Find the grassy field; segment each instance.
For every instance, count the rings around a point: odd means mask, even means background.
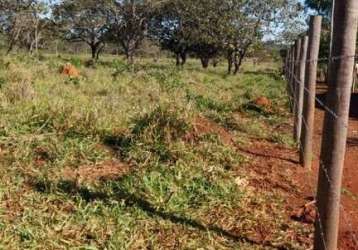
[[[292,222],[284,211],[284,199],[278,192],[258,190],[250,184],[250,158],[237,150],[237,146],[248,146],[253,139],[262,139],[289,147],[293,145],[289,134],[276,131],[278,125],[291,122],[284,86],[276,63],[263,63],[255,68],[248,62],[239,76],[226,76],[225,64],[204,71],[196,61],[191,61],[182,69],[174,68],[172,60],[162,59],[155,63],[151,60],[141,60],[133,67],[129,67],[119,58],[107,56],[94,67],[85,67],[85,58],[42,56],[39,60],[20,56],[2,57],[0,64],[0,249],[307,249],[307,245],[296,239],[308,237],[312,232],[298,223]],[[81,78],[70,78],[59,73],[60,67],[67,62],[74,63],[81,73]],[[256,106],[255,99],[266,96],[273,103],[268,107]]]

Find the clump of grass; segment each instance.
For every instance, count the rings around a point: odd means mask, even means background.
[[[81,58],[77,57],[74,57],[70,58],[69,62],[74,66],[78,68],[80,68],[82,66],[82,62]]]
[[[185,119],[179,116],[178,112],[168,107],[160,106],[151,112],[136,118],[132,121],[132,127],[129,134],[121,136],[110,136],[105,139],[106,143],[113,146],[117,146],[121,150],[121,154],[133,161],[134,160],[137,164],[144,163],[148,163],[148,158],[152,161],[174,161],[175,157],[171,151],[171,146],[181,140],[189,128],[189,124],[185,120]]]
[[[4,94],[7,100],[12,104],[19,101],[29,101],[31,100],[35,97],[36,93],[33,87],[31,82],[27,80],[23,80],[18,82],[14,82],[7,84],[4,90]]]
[[[188,101],[194,101],[197,107],[200,111],[205,111],[209,110],[214,111],[221,113],[227,112],[231,110],[229,106],[227,104],[221,103],[218,102],[210,98],[202,96],[203,95],[196,95],[189,92],[188,91],[187,96]]]

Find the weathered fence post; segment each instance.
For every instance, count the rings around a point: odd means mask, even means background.
[[[288,49],[286,50],[285,65],[285,79],[288,80],[289,74],[289,70],[290,54],[290,50]]]
[[[295,122],[295,124],[294,139],[298,142],[300,143],[300,140],[302,128],[302,115],[303,111],[304,91],[304,87],[305,71],[307,54],[308,38],[309,37],[305,36],[304,37],[300,39],[300,48],[301,48],[297,67],[298,66],[296,86],[295,92],[296,98]]]
[[[294,52],[295,56],[294,65],[294,70],[292,79],[293,95],[293,103],[294,125],[293,136],[296,141],[297,119],[296,121],[297,109],[297,97],[298,99],[297,93],[297,89],[299,85],[299,84],[297,81],[298,78],[299,80],[299,61],[301,49],[301,39],[297,39],[295,42],[295,46],[294,47],[295,51]]]
[[[311,168],[313,156],[313,144],[314,122],[315,103],[316,91],[317,69],[319,53],[321,32],[322,16],[312,16],[310,22],[309,37],[309,41],[307,55],[306,73],[305,80],[305,85],[306,91],[304,91],[303,123],[304,125],[302,129],[301,142],[300,160],[305,168]]]
[[[295,48],[295,43],[291,48],[291,60],[289,68],[290,72],[290,76],[289,81],[290,88],[291,98],[293,102],[291,109],[291,112],[294,112],[294,101],[295,103],[294,96],[294,86],[295,64],[295,53],[296,49]]]
[[[340,0],[335,2],[333,41],[332,50],[332,56],[330,64],[331,77],[327,97],[326,105],[332,112],[327,111],[325,115],[322,144],[319,179],[317,195],[317,205],[318,209],[317,218],[315,225],[315,250],[337,250],[339,222],[341,190],[343,170],[347,136],[352,79],[353,75],[354,56],[356,51],[356,42],[358,15],[358,0]]]

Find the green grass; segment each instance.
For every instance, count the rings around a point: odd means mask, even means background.
[[[284,199],[274,192],[258,192],[252,187],[240,186],[235,183],[236,177],[249,178],[245,163],[249,160],[232,146],[224,144],[216,134],[199,135],[189,142],[184,137],[193,132],[195,119],[201,115],[225,128],[231,133],[236,143],[244,145],[249,144],[252,138],[261,138],[288,146],[293,145],[289,135],[276,132],[275,127],[290,120],[284,84],[274,63],[263,63],[255,72],[247,65],[239,76],[226,76],[224,64],[215,69],[202,70],[196,61],[190,61],[184,69],[174,68],[172,60],[162,59],[157,63],[142,58],[133,68],[118,58],[107,56],[94,67],[85,67],[85,58],[66,56],[56,58],[50,55],[41,56],[41,61],[21,55],[2,58],[0,73],[0,193],[0,249],[270,249],[274,248],[303,249],[307,246],[291,237],[292,232],[301,237],[307,237],[311,233],[299,224],[291,222],[283,212]],[[65,169],[76,170],[83,166],[95,167],[113,161],[120,161],[128,165],[130,170],[120,177],[93,182],[66,178]],[[69,61],[80,69],[81,75],[80,79],[71,79],[58,73],[60,66]],[[272,110],[251,109],[250,104],[259,96],[265,96],[273,102]],[[266,240],[259,239],[260,231],[268,235]]]

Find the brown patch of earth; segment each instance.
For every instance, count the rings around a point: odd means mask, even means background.
[[[304,223],[306,227],[312,230],[314,219],[316,212],[314,200],[318,176],[319,161],[324,113],[325,112],[317,108],[315,120],[314,151],[316,157],[313,164],[312,170],[303,169],[299,162],[298,151],[294,149],[286,148],[280,145],[264,140],[253,139],[251,145],[244,148],[239,145],[234,144],[233,136],[226,130],[214,122],[208,120],[200,117],[195,120],[194,132],[188,134],[186,139],[194,139],[198,136],[211,133],[217,134],[223,143],[236,146],[239,151],[250,158],[247,169],[251,172],[250,176],[249,185],[265,191],[279,193],[286,201],[285,212],[289,218]],[[358,170],[357,166],[358,158],[358,120],[351,117],[350,121],[343,183],[343,188],[341,218],[339,240],[339,250],[353,250],[358,249],[358,180]],[[292,127],[288,126],[279,129],[291,133]],[[312,245],[312,239],[303,239],[308,245]]]
[[[123,176],[129,172],[130,168],[128,165],[118,161],[108,161],[98,165],[81,166],[77,169],[69,168],[64,169],[63,174],[63,178],[74,181],[78,183],[96,183],[102,181],[115,180]]]
[[[354,250],[358,249],[358,180],[357,182],[358,176],[358,147],[352,145],[352,141],[358,140],[358,120],[351,118],[349,124],[349,128],[344,169],[341,209],[339,241],[339,250]],[[308,170],[301,171],[294,177],[304,189],[304,196],[315,196],[317,187],[319,167],[319,157],[321,146],[323,122],[324,120],[324,111],[317,109],[316,111],[315,124],[314,147],[314,154],[316,155],[311,172]]]
[[[312,219],[316,211],[311,201],[313,200],[316,194],[319,164],[319,157],[321,145],[324,111],[317,108],[315,119],[314,151],[315,157],[311,171],[302,168],[298,161],[298,153],[296,150],[286,149],[276,144],[265,141],[254,142],[247,148],[238,148],[243,152],[245,152],[252,157],[249,166],[257,177],[251,180],[250,184],[256,188],[271,191],[278,191],[287,199],[286,209],[287,214],[292,216],[293,219],[306,223],[314,223]],[[340,220],[339,237],[339,250],[354,250],[358,249],[358,177],[358,120],[352,116],[349,123],[349,129],[344,169],[341,216]],[[309,228],[313,225],[307,225]]]
[[[184,136],[184,140],[188,142],[192,142],[196,141],[199,137],[208,134],[216,134],[224,144],[231,145],[233,145],[234,139],[233,141],[233,136],[224,128],[216,123],[206,118],[202,117],[196,117],[193,122],[193,130]]]

